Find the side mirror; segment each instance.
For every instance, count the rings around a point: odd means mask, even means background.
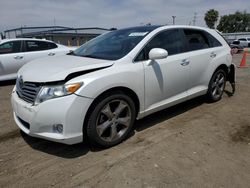
[[[160,48],[154,48],[150,50],[149,55],[149,59],[151,60],[162,59],[167,58],[168,54],[167,50]]]

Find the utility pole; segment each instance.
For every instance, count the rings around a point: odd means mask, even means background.
[[[193,20],[193,24],[195,27],[197,17],[197,13],[195,11]]]
[[[176,16],[172,16],[173,20],[173,25],[175,25],[175,20]]]
[[[54,20],[54,26],[56,26],[56,21],[55,16],[53,22]]]

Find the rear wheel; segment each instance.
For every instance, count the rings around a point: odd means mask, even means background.
[[[123,141],[128,135],[133,125],[135,118],[136,110],[135,112],[135,107],[134,103],[132,99],[126,95],[122,93],[110,93],[101,97],[96,101],[89,118],[87,126],[87,133],[89,140],[93,143],[103,147],[110,147],[115,145]]]
[[[220,100],[223,94],[226,83],[226,74],[224,70],[220,69],[221,70],[217,70],[213,75],[210,81],[207,94],[208,99],[212,102],[215,102]]]

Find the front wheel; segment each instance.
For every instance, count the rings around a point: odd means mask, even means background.
[[[134,103],[132,99],[128,96],[122,93],[110,93],[99,98],[95,103],[94,107],[91,112],[88,122],[87,127],[87,133],[89,140],[93,143],[103,147],[110,147],[115,145],[123,141],[128,135],[133,125],[135,118],[136,111]]]
[[[207,94],[208,99],[212,102],[215,102],[220,100],[223,94],[224,89],[226,84],[226,74],[224,70],[220,69],[221,70],[217,70],[213,75],[210,81]]]

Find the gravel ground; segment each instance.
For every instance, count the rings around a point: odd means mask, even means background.
[[[142,120],[136,122],[135,128],[129,139],[119,145],[109,149],[103,150],[93,147],[86,143],[69,146],[31,137],[21,134],[13,120],[10,99],[10,94],[13,87],[13,82],[1,82],[0,92],[0,187],[120,187],[227,187],[249,187],[250,181],[250,68],[237,69],[237,90],[234,96],[230,97],[230,89],[228,85],[222,100],[213,104],[206,103],[203,96],[149,116]],[[239,64],[242,54],[234,56],[234,63]],[[250,65],[250,56],[247,61]]]

